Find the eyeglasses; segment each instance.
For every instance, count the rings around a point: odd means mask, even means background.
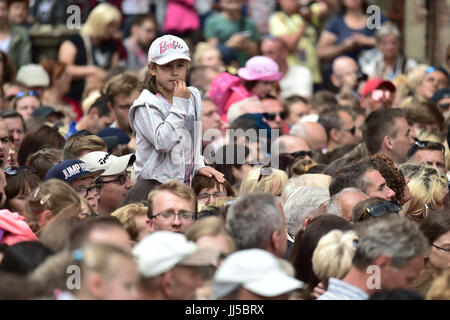
[[[445,103],[447,104],[439,104],[438,107],[442,109],[448,110],[450,106],[450,103]]]
[[[359,219],[358,221],[362,221],[368,217],[371,216],[375,217],[379,217],[383,216],[389,212],[394,213],[398,213],[402,208],[403,207],[398,204],[394,202],[386,201],[384,202],[376,203],[370,206],[365,210],[363,214]]]
[[[392,97],[392,92],[388,90],[377,89],[372,91],[371,95],[374,100],[377,101],[381,100],[384,96],[385,99],[390,99],[391,95]]]
[[[417,151],[419,149],[436,150],[440,150],[445,156],[445,146],[440,143],[431,141],[423,141],[416,139],[415,138],[415,143],[410,150],[408,154],[408,159],[412,157]]]
[[[128,171],[126,171],[126,172],[115,179],[113,180],[105,181],[99,180],[98,179],[97,184],[104,184],[114,182],[119,182],[120,185],[124,185],[126,182],[128,177],[128,180],[131,176],[131,173]]]
[[[87,198],[90,191],[94,196],[95,196],[99,195],[101,187],[100,185],[92,185],[94,186],[84,187],[79,187],[74,190],[79,194],[79,195],[85,197],[83,198]]]
[[[262,180],[263,176],[269,176],[273,174],[273,171],[271,167],[263,166],[260,171],[260,173],[257,181],[260,182]]]
[[[338,130],[342,131],[346,131],[349,132],[353,135],[354,135],[356,131],[356,127],[354,125],[353,127],[348,129],[342,128]]]
[[[443,248],[434,244],[431,245],[434,246],[434,247],[447,253],[448,254],[450,254],[450,248]]]
[[[167,220],[173,221],[174,220],[176,215],[178,216],[180,220],[189,221],[194,220],[195,216],[195,212],[183,211],[181,212],[176,213],[174,212],[164,212],[158,213],[150,217],[150,219],[155,219],[160,216],[162,219]]]
[[[22,171],[29,171],[33,173],[36,173],[36,169],[34,167],[24,166],[11,166],[4,169],[5,174],[9,176],[14,176],[18,174]]]
[[[284,110],[283,112],[278,112],[266,113],[262,113],[262,116],[266,119],[270,121],[274,121],[278,115],[282,120],[285,120],[287,118],[287,114]]]
[[[224,192],[216,192],[212,193],[203,193],[198,195],[197,198],[201,200],[204,200],[209,199],[212,195],[215,198],[226,196],[226,193]]]

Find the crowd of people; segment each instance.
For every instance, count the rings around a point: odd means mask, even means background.
[[[59,1],[50,6],[43,1],[0,0],[0,299],[177,300],[341,300],[450,299],[450,209],[449,205],[450,135],[450,44],[442,66],[421,64],[403,55],[401,30],[383,14],[378,27],[369,29],[366,0],[252,0],[80,1],[83,27],[61,40],[54,60],[36,61],[28,30],[38,24],[62,22],[68,1]]]

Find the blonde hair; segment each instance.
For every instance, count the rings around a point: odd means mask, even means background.
[[[49,210],[52,212],[54,219],[61,214],[61,218],[72,217],[77,217],[81,210],[81,203],[79,195],[66,183],[57,179],[51,179],[42,184],[31,193],[25,202],[25,215],[31,229],[36,233],[46,226],[39,226],[39,217],[44,210]]]
[[[98,89],[89,93],[86,97],[82,98],[82,102],[81,103],[83,112],[85,115],[88,114],[89,111],[92,106],[96,100],[102,96],[100,89]]]
[[[260,192],[269,193],[276,196],[280,195],[284,187],[288,180],[287,174],[283,171],[278,169],[270,168],[272,170],[272,174],[268,175],[262,175],[260,181],[258,181],[262,170],[263,166],[255,166],[245,175],[241,183],[239,194],[239,196],[243,196],[251,193]]]
[[[425,204],[431,209],[437,209],[442,203],[443,196],[448,192],[448,181],[445,175],[442,175],[436,168],[427,165],[423,165],[418,174],[412,177],[408,184],[410,190],[413,198],[407,203],[405,205],[400,214],[405,216],[414,221],[419,222],[425,217]]]
[[[441,274],[434,279],[426,295],[426,300],[450,300],[450,269],[446,269],[441,272]]]
[[[119,220],[122,224],[130,236],[131,240],[138,241],[139,230],[137,229],[136,222],[135,218],[139,216],[147,216],[147,207],[142,204],[138,203],[131,203],[118,209],[114,211],[111,215]]]
[[[149,193],[148,198],[148,216],[152,215],[153,209],[153,202],[155,197],[159,192],[164,191],[169,192],[183,199],[190,201],[194,204],[195,212],[197,212],[197,199],[195,194],[193,190],[184,184],[181,183],[176,180],[172,180],[168,182],[160,185],[156,187],[153,191]]]
[[[188,240],[195,242],[200,238],[204,236],[216,236],[223,235],[232,253],[237,249],[236,248],[234,241],[229,232],[226,228],[224,220],[222,218],[214,216],[206,217],[201,219],[197,222],[188,228],[185,235]]]
[[[359,239],[355,231],[350,231],[344,232],[340,230],[332,230],[320,238],[320,239],[312,255],[312,267],[314,272],[318,278],[327,288],[328,284],[328,280],[332,277],[339,279],[342,279],[348,272],[351,268],[352,264],[352,260],[355,252],[354,242]]]
[[[196,65],[201,65],[201,60],[202,56],[206,51],[211,50],[218,50],[216,47],[207,42],[200,42],[196,45],[195,50],[195,51],[193,55],[193,64]]]
[[[115,22],[120,24],[122,19],[122,15],[120,11],[114,6],[110,4],[105,3],[101,3],[94,8],[90,13],[86,21],[81,30],[81,34],[82,33],[93,38],[99,38],[104,37],[107,26],[111,23]]]

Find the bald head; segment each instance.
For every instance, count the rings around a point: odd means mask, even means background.
[[[351,58],[347,56],[342,56],[335,59],[332,65],[332,69],[333,73],[340,74],[342,74],[346,72],[350,69],[352,70],[356,68],[358,70],[358,66],[355,61]]]
[[[319,123],[315,122],[307,121],[303,122],[299,121],[298,123],[293,126],[290,132],[291,135],[295,135],[300,137],[305,140],[309,148],[321,152],[327,145],[327,137],[325,129]]]
[[[351,58],[346,56],[342,56],[335,59],[332,65],[332,70],[331,81],[336,88],[340,88],[345,87],[348,89],[355,89],[357,82],[357,72],[359,68],[356,62]]]
[[[309,151],[310,149],[307,144],[305,140],[297,136],[293,135],[283,135],[276,139],[275,142],[279,144],[279,153],[292,153],[298,151]]]
[[[247,98],[243,100],[242,100],[231,105],[227,113],[227,115],[228,123],[232,124],[231,123],[240,116],[244,114],[251,113],[261,113],[265,112],[264,107],[259,99],[255,98]]]

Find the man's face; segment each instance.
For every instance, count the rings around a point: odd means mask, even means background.
[[[340,89],[345,89],[345,91],[351,90],[355,90],[358,84],[358,77],[357,73],[359,69],[358,65],[351,59],[345,59],[336,65],[333,71],[332,79],[334,86]]]
[[[92,189],[87,192],[87,189],[95,184],[94,179],[93,177],[86,177],[88,178],[84,178],[78,179],[70,183],[71,187],[77,192],[79,196],[85,198],[89,203],[94,211],[95,212],[99,211],[98,210],[98,201],[100,197],[100,195],[98,191],[98,189]]]
[[[101,189],[100,193],[99,204],[99,214],[109,214],[121,206],[124,199],[128,191],[134,184],[130,179],[128,174],[125,170],[119,174],[115,175],[102,177]],[[121,184],[122,181],[125,184]]]
[[[201,275],[197,267],[185,266],[176,266],[170,271],[172,276],[173,286],[174,290],[171,290],[170,297],[168,297],[172,300],[195,300],[195,295],[196,289],[203,285],[203,280]]]
[[[115,115],[112,111],[108,114],[100,117],[94,117],[92,123],[91,130],[88,130],[95,134],[106,128],[110,126],[114,123],[115,119]]]
[[[366,190],[361,190],[370,197],[379,197],[384,199],[390,201],[395,195],[394,191],[388,187],[385,180],[378,170],[372,170],[368,170],[364,176],[364,180],[366,180],[369,184]]]
[[[9,152],[9,134],[7,125],[5,121],[0,121],[0,164],[2,168],[3,168],[7,166],[7,159]]]
[[[292,126],[294,125],[303,117],[310,114],[312,109],[310,105],[301,101],[299,101],[292,104],[289,109],[289,112],[287,120],[290,125]]]
[[[432,245],[429,256],[429,260],[432,266],[438,269],[443,270],[450,268],[450,253],[442,249],[450,250],[450,231],[447,232],[438,237],[433,243],[435,245]]]
[[[15,2],[10,4],[9,9],[9,20],[14,24],[23,24],[27,21],[28,10],[27,6],[25,2]]]
[[[112,113],[114,113],[117,122],[120,129],[121,129],[127,133],[129,133],[132,131],[130,126],[129,119],[129,111],[135,99],[139,97],[139,90],[134,90],[130,95],[120,94],[114,98],[114,103],[112,106]]]
[[[264,40],[261,45],[261,50],[263,55],[268,57],[274,60],[279,65],[286,63],[287,55],[288,57],[287,50],[282,46],[281,46],[279,42],[271,40]]]
[[[283,111],[283,107],[282,105],[278,100],[274,99],[266,99],[262,101],[262,103],[265,111],[263,112],[269,113],[269,119],[263,119],[267,122],[271,129],[278,129],[281,136],[282,132],[283,134],[284,121],[280,116]]]
[[[400,269],[394,267],[391,262],[384,267],[381,272],[381,289],[386,290],[399,288],[406,289],[413,289],[414,283],[416,279],[419,275],[424,266],[424,257],[422,254],[411,259]]]
[[[21,114],[24,119],[26,120],[30,118],[34,110],[40,107],[40,103],[38,99],[34,96],[27,96],[22,98],[17,101],[16,111]]]
[[[25,133],[22,121],[19,117],[14,117],[12,118],[5,118],[4,120],[6,121],[10,135],[13,137],[15,146],[15,150],[18,151],[21,143],[22,142],[25,135]]]
[[[446,168],[445,157],[442,151],[438,150],[433,150],[419,149],[413,156],[411,159],[412,161],[421,163],[425,163],[432,166],[436,167],[441,173],[445,175],[447,171]]]
[[[96,228],[91,231],[87,240],[88,244],[107,244],[119,247],[127,251],[131,251],[131,240],[127,232],[121,227],[112,226],[105,228]]]
[[[392,149],[391,159],[398,164],[406,162],[408,153],[411,147],[413,146],[414,142],[415,133],[404,118],[396,118],[395,120],[397,133],[395,138],[391,137]]]
[[[450,96],[449,98],[445,98],[440,100],[437,102],[437,106],[443,115],[446,120],[449,119],[450,113]]]
[[[168,191],[160,191],[154,196],[152,209],[152,217],[160,213],[170,212],[174,213],[187,212],[195,212],[195,203],[192,201],[184,199]],[[194,219],[183,219],[177,214],[170,218],[165,218],[160,215],[150,220],[149,227],[150,232],[165,230],[184,234],[188,227],[192,225],[195,221]]]
[[[339,145],[353,144],[356,140],[354,134],[356,129],[355,126],[352,116],[348,113],[343,111],[339,111],[339,115],[342,125],[342,126],[338,131],[338,141],[337,141]]]
[[[383,85],[378,88],[374,90],[369,94],[365,96],[365,100],[366,114],[368,114],[376,110],[383,108],[391,108],[393,103],[395,92],[392,91],[387,87]]]
[[[213,102],[208,100],[206,100],[202,102],[203,107],[202,116],[202,129],[203,133],[207,132],[208,129],[220,129],[221,125],[221,120],[219,115],[217,111],[217,108]]]
[[[422,96],[427,99],[431,99],[435,92],[441,89],[448,87],[448,77],[443,73],[439,71],[434,71],[426,74],[424,78],[420,84],[417,88],[417,92]]]
[[[150,20],[146,20],[141,26],[137,26],[135,29],[136,31],[136,35],[137,43],[142,49],[147,50],[150,46],[152,42],[156,37],[157,33],[156,32],[156,27],[152,21]]]
[[[6,197],[5,192],[5,188],[7,184],[5,174],[2,168],[0,168],[0,209],[6,208],[5,207]]]

